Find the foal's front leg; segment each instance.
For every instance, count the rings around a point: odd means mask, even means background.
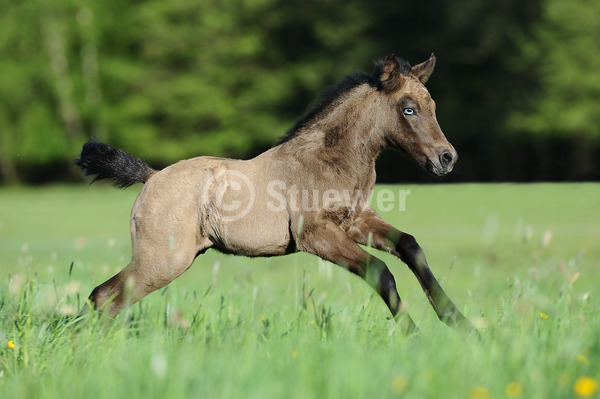
[[[355,226],[350,232],[350,237],[360,244],[370,245],[374,248],[387,251],[400,258],[416,276],[439,319],[450,326],[455,326],[469,332],[476,330],[469,320],[463,315],[442,288],[433,274],[426,260],[425,254],[413,236],[402,232],[384,221],[376,212],[371,210],[367,212],[357,219]]]
[[[408,334],[417,331],[418,329],[406,311],[398,294],[395,281],[393,276],[384,262],[364,250],[351,239],[336,225],[332,223],[324,223],[305,230],[300,238],[298,245],[299,249],[305,252],[311,253],[345,268],[355,274],[361,277],[380,295],[399,324],[404,333]]]

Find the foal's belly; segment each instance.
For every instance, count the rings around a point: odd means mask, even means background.
[[[253,257],[262,256],[273,256],[287,254],[295,250],[289,229],[289,223],[282,218],[276,217],[267,218],[262,215],[259,218],[252,215],[247,215],[239,220],[231,221],[217,221],[213,227],[209,238],[213,243],[215,248],[223,252]]]

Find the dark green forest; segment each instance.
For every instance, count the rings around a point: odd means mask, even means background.
[[[502,2],[433,0],[425,2],[333,0],[118,0],[91,1],[59,0],[0,0],[0,179],[3,184],[83,180],[73,164],[83,143],[91,139],[117,145],[159,168],[183,158],[206,154],[247,159],[268,148],[304,113],[320,92],[354,70],[372,71],[373,61],[393,51],[415,65],[435,53],[439,62],[427,86],[436,101],[439,124],[460,155],[454,173],[443,181],[527,181],[598,180],[600,176],[600,1],[575,0],[507,0]],[[380,181],[436,181],[399,154],[389,151],[380,156],[378,167]]]

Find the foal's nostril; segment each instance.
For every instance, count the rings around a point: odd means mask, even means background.
[[[440,162],[442,166],[442,167],[446,168],[451,164],[453,160],[453,156],[451,152],[449,151],[444,151],[440,156]]]

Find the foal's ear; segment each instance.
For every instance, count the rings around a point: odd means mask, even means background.
[[[403,84],[403,79],[400,64],[398,59],[393,52],[385,59],[381,68],[380,79],[380,86],[383,90],[388,91],[393,91],[399,88]]]
[[[435,55],[432,53],[429,59],[426,61],[413,67],[412,68],[411,73],[417,77],[423,84],[425,84],[434,70],[436,59]]]

